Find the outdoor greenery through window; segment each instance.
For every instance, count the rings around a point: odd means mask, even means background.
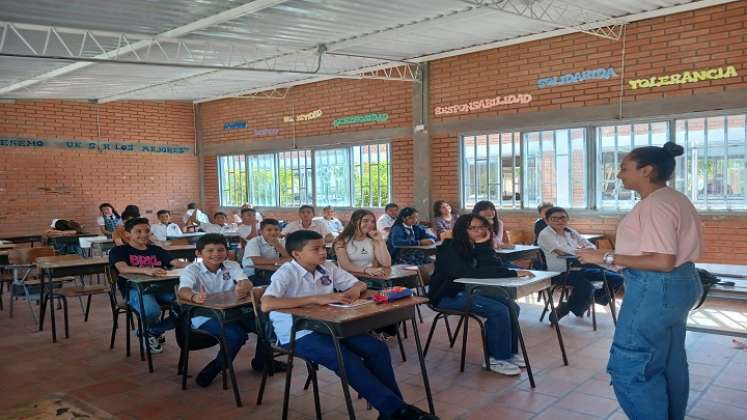
[[[351,146],[331,149],[307,150],[297,150],[266,154],[222,156],[218,157],[221,206],[238,206],[248,202],[257,207],[298,207],[303,204],[311,204],[316,206],[353,207],[382,207],[390,200],[390,151],[388,143]]]
[[[501,208],[520,208],[520,170],[521,156],[520,135],[517,131],[477,136],[465,136],[462,141],[463,179],[463,201],[468,208],[479,201],[486,200],[493,201],[497,206],[500,202]]]

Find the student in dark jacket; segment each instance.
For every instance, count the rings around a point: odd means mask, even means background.
[[[398,217],[395,222],[390,231],[387,240],[387,246],[393,262],[397,264],[408,264],[419,265],[431,262],[425,254],[416,250],[408,252],[401,252],[398,247],[406,246],[433,245],[436,241],[436,237],[431,234],[419,223],[417,210],[410,207],[406,207],[401,210]]]
[[[503,267],[493,248],[490,224],[484,217],[474,214],[467,214],[459,217],[454,227],[452,239],[446,240],[438,249],[435,270],[429,288],[428,295],[435,305],[443,309],[456,310],[463,310],[467,298],[464,284],[453,282],[459,278],[500,278],[533,275],[528,271],[507,269]],[[509,308],[510,304],[518,316],[519,308],[515,301],[477,294],[472,296],[470,312],[486,318],[487,344],[491,371],[505,375],[520,375],[520,367],[525,367],[524,358],[518,354],[518,336],[512,325]]]

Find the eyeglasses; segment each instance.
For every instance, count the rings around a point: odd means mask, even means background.
[[[564,221],[569,219],[569,217],[567,216],[561,216],[557,217],[550,217],[549,220],[555,222]]]
[[[488,226],[482,225],[470,225],[467,229],[471,231],[478,230],[487,230],[489,229]]]

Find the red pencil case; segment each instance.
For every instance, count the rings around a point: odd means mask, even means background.
[[[392,302],[393,301],[411,296],[412,296],[412,290],[404,287],[397,286],[391,288],[385,289],[374,294],[372,298],[375,302],[380,303]]]

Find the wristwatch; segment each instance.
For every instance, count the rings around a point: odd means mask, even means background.
[[[604,254],[603,258],[603,262],[608,265],[614,265],[614,262],[615,256],[613,252],[608,252]]]

